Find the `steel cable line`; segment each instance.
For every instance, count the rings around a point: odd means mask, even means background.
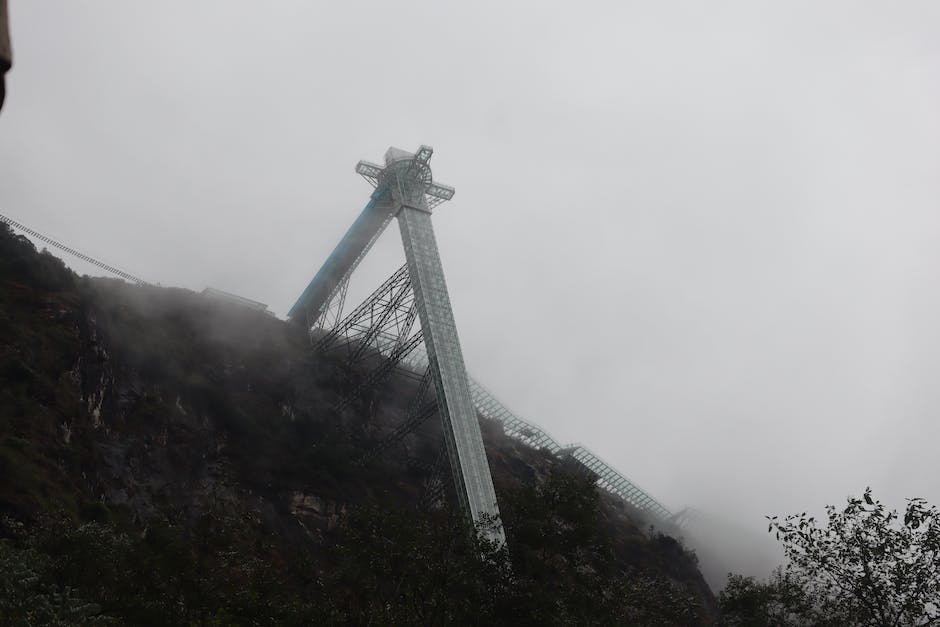
[[[18,230],[44,242],[75,257],[92,264],[108,272],[138,285],[152,285],[151,283],[129,273],[84,254],[76,250],[38,232],[4,215],[0,214],[0,221],[5,223]]]

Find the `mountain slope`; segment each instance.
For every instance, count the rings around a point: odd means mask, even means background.
[[[452,495],[428,507],[421,502],[441,441],[441,424],[434,418],[385,454],[362,464],[358,461],[403,420],[416,384],[394,377],[340,413],[333,409],[375,363],[348,368],[339,355],[313,354],[302,331],[261,313],[224,304],[187,290],[132,286],[117,280],[80,278],[2,225],[0,237],[0,525],[0,615],[32,617],[37,622],[144,624],[388,623],[655,624],[710,623],[715,603],[691,556],[671,537],[648,531],[640,515],[597,489],[582,469],[504,437],[498,424],[481,422],[511,549],[510,553],[476,545],[451,507]]]

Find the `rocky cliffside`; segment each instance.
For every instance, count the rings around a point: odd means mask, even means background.
[[[46,608],[48,620],[115,621],[122,624],[310,622],[463,622],[468,615],[498,623],[513,614],[522,624],[581,623],[688,624],[710,622],[715,603],[690,554],[671,537],[647,530],[647,522],[614,498],[598,493],[578,469],[505,437],[498,424],[482,424],[512,551],[488,555],[492,570],[450,579],[444,572],[457,563],[477,564],[480,547],[467,548],[447,498],[433,506],[421,505],[429,470],[439,453],[440,425],[434,418],[382,456],[362,464],[358,460],[403,420],[415,383],[395,377],[340,413],[332,409],[374,363],[349,369],[339,356],[313,354],[302,331],[261,313],[224,304],[186,290],[132,286],[117,280],[77,278],[59,260],[2,227],[0,233],[0,510],[4,515],[0,535],[0,612],[26,612],[22,597]],[[104,573],[93,586],[69,568],[98,568],[136,555],[151,566],[132,565],[110,585]],[[37,568],[37,586],[23,590],[14,567],[21,559]],[[123,596],[116,591],[132,580],[137,587]],[[57,537],[75,541],[53,551]],[[69,602],[68,589],[85,605]],[[482,582],[470,591],[465,580]],[[410,555],[395,549],[409,543]]]

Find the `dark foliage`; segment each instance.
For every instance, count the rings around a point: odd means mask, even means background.
[[[432,510],[419,508],[426,465],[434,461],[441,435],[439,423],[431,420],[384,457],[363,465],[356,462],[403,419],[415,384],[394,378],[341,413],[333,409],[337,400],[357,386],[372,363],[348,368],[340,357],[312,355],[302,331],[260,313],[223,304],[185,290],[132,286],[116,280],[80,278],[4,226],[0,227],[0,595],[0,624],[258,625],[267,624],[588,624],[687,625],[708,622],[710,595],[696,569],[694,558],[669,536],[644,533],[630,515],[597,492],[590,480],[550,457],[505,438],[497,425],[483,425],[512,551],[486,544],[445,503]]]
[[[259,624],[568,625],[689,625],[705,623],[699,601],[656,573],[636,573],[570,547],[561,554],[531,546],[519,549],[526,557],[513,560],[507,550],[482,540],[449,510],[430,512],[370,505],[352,511],[334,533],[324,555],[318,558],[301,546],[285,551],[253,520],[215,509],[186,524],[172,520],[152,521],[143,532],[131,535],[111,523],[81,522],[65,516],[43,516],[28,527],[7,518],[0,532],[0,613],[13,623],[29,620],[62,624],[87,623],[156,625],[177,624]],[[555,518],[572,533],[589,537],[597,532],[585,519]],[[317,574],[316,560],[329,566]],[[551,510],[552,502],[537,505]],[[505,500],[512,507],[515,496]]]
[[[940,510],[921,499],[909,499],[902,517],[897,511],[889,510],[867,490],[862,497],[850,497],[843,509],[827,506],[827,520],[824,526],[805,513],[787,516],[783,521],[771,516],[769,529],[782,544],[789,561],[785,570],[779,569],[766,583],[732,574],[719,599],[724,625],[862,625],[879,626],[909,625],[922,626],[940,624]]]

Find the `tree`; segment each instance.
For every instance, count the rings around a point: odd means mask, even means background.
[[[752,577],[730,574],[725,588],[721,592],[718,599],[722,617],[721,624],[730,627],[799,627],[810,624],[816,625],[825,624],[824,620],[814,612],[815,608],[801,582],[793,574],[778,567],[766,582],[761,582]]]
[[[448,511],[423,513],[416,510],[372,505],[359,508],[347,515],[338,531],[337,542],[332,548],[335,565],[325,577],[322,604],[325,610],[320,621],[333,624],[441,625],[445,624],[486,625],[497,624],[499,613],[511,586],[506,549],[487,540],[482,531],[493,523],[487,520],[475,534],[457,512]]]
[[[613,536],[605,532],[600,493],[591,476],[559,468],[549,474],[542,483],[523,485],[500,495],[500,505],[504,518],[513,571],[512,604],[515,625],[697,625],[706,621],[702,602],[688,586],[664,576],[664,563],[655,568],[657,558],[668,555],[670,564],[694,565],[693,559],[675,539],[656,533],[642,539],[646,554],[626,559],[618,555]],[[632,561],[633,568],[624,567]]]
[[[720,600],[726,624],[751,624],[784,625],[792,623],[768,620],[772,611],[795,617],[804,624],[895,626],[919,626],[940,625],[940,512],[920,498],[909,499],[902,517],[873,498],[869,487],[861,498],[850,497],[842,510],[827,505],[827,523],[824,527],[805,513],[787,516],[783,521],[769,516],[769,528],[782,544],[789,562],[785,572],[764,585],[732,575]]]

